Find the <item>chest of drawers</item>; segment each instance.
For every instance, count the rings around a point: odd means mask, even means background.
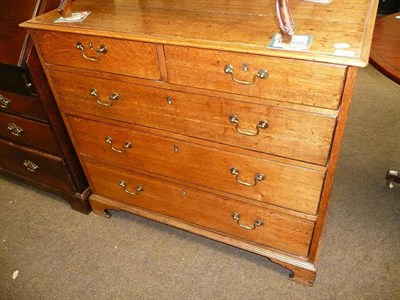
[[[59,2],[55,0],[39,0],[35,1],[21,0],[2,0],[0,4],[0,25],[2,29],[0,36],[0,172],[34,186],[63,197],[67,200],[74,209],[86,213],[90,212],[88,184],[62,120],[36,52],[26,30],[17,26],[20,22],[55,8]]]
[[[93,191],[90,202],[95,213],[110,217],[110,210],[124,210],[260,254],[291,270],[296,281],[311,285],[315,278],[319,251],[335,169],[357,68],[366,65],[377,1],[359,0],[359,11],[351,18],[342,13],[350,8],[347,2],[338,0],[327,6],[298,1],[293,3],[293,13],[298,22],[298,30],[313,35],[314,40],[309,52],[268,50],[267,43],[278,29],[271,6],[274,1],[229,1],[168,1],[91,1],[79,0],[74,5],[75,10],[88,10],[92,12],[83,23],[53,24],[58,12],[53,12],[22,24],[30,29],[65,122]],[[347,52],[335,52],[334,41],[349,42]],[[351,31],[338,23],[352,24]]]

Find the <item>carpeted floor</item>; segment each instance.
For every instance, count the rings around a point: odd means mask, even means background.
[[[288,271],[257,255],[123,212],[114,212],[110,220],[92,214],[84,215],[72,210],[65,201],[57,197],[0,176],[0,207],[3,214],[0,220],[0,299],[227,299],[400,299],[400,185],[389,191],[385,185],[385,173],[388,168],[400,168],[400,87],[371,67],[360,70],[338,167],[322,250],[317,278],[314,287],[307,287],[289,280]]]

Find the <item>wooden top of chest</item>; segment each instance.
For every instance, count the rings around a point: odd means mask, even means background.
[[[300,0],[291,0],[290,4],[296,28],[296,35],[312,35],[312,44],[308,52],[269,49],[268,45],[273,35],[279,31],[275,9],[275,0],[196,0],[76,0],[73,5],[73,11],[90,11],[91,13],[83,22],[73,23],[53,23],[59,16],[56,10],[23,23],[22,27],[102,36],[159,43],[189,46],[259,54],[280,57],[302,59],[357,66],[367,66],[370,48],[376,13],[378,0],[334,0],[328,4],[318,4]]]

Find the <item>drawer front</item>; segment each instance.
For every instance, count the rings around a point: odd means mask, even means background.
[[[154,212],[163,214],[187,222],[221,232],[236,237],[271,247],[304,257],[308,256],[308,251],[314,224],[313,222],[274,210],[264,208],[201,191],[154,178],[130,171],[126,171],[113,167],[96,163],[85,161],[94,194],[125,202]],[[262,221],[263,225],[256,226],[254,230],[245,229],[239,226],[237,222],[243,226],[253,227],[256,220]],[[235,213],[239,214],[239,220],[234,220],[231,215]]]
[[[300,211],[315,214],[317,210],[324,174],[323,172],[276,162],[268,159],[262,159],[219,150],[164,137],[152,135],[131,129],[114,126],[70,116],[68,120],[76,140],[80,153],[87,156],[100,158],[123,166],[132,167],[218,190]],[[261,173],[266,177],[264,181],[261,177]],[[255,183],[252,187],[248,186]]]
[[[28,74],[27,70],[19,67],[10,66],[6,65],[0,65],[0,90],[4,90],[18,94],[29,96],[36,96],[36,92],[35,92]],[[1,48],[0,51],[1,53]]]
[[[106,38],[65,33],[41,32],[37,32],[37,38],[46,63],[93,70],[156,80],[160,79],[156,47],[154,44]]]
[[[99,116],[138,124],[231,145],[276,155],[324,165],[328,155],[336,118],[270,106],[252,104],[224,99],[172,91],[95,78],[87,78],[82,76],[53,71],[50,76],[55,84],[59,102],[66,111],[82,111]],[[109,100],[114,93],[119,94],[119,99],[115,101]],[[97,95],[90,94],[93,90],[97,91]],[[264,129],[260,124],[266,124]]]
[[[166,45],[165,50],[166,60],[169,82],[176,84],[251,96],[271,99],[301,104],[336,109],[341,98],[346,70],[345,66],[332,65],[320,63],[247,54]],[[262,74],[262,70],[267,71],[268,75]],[[247,68],[247,71],[242,70]]]
[[[26,119],[0,112],[0,137],[10,140],[16,143],[22,144],[36,148],[47,152],[53,154],[59,154],[59,149],[55,141],[52,133],[50,127],[46,124]]]
[[[20,146],[14,144],[0,139],[0,167],[18,175],[43,184],[65,191],[70,192],[74,191],[67,171],[61,158],[36,151]]]
[[[10,112],[16,114],[36,119],[43,120],[47,120],[46,114],[43,111],[38,99],[35,97],[31,97],[20,95],[5,91],[0,90],[0,111]]]

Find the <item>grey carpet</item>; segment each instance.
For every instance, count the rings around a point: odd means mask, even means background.
[[[318,274],[314,287],[307,287],[289,280],[288,271],[257,255],[123,212],[114,212],[110,220],[92,214],[84,215],[70,209],[65,200],[0,176],[0,205],[2,215],[0,219],[0,299],[400,299],[400,186],[390,191],[385,186],[384,176],[387,168],[400,168],[400,87],[371,67],[360,70],[338,167],[321,255]],[[13,280],[13,272],[19,271],[18,276]]]

